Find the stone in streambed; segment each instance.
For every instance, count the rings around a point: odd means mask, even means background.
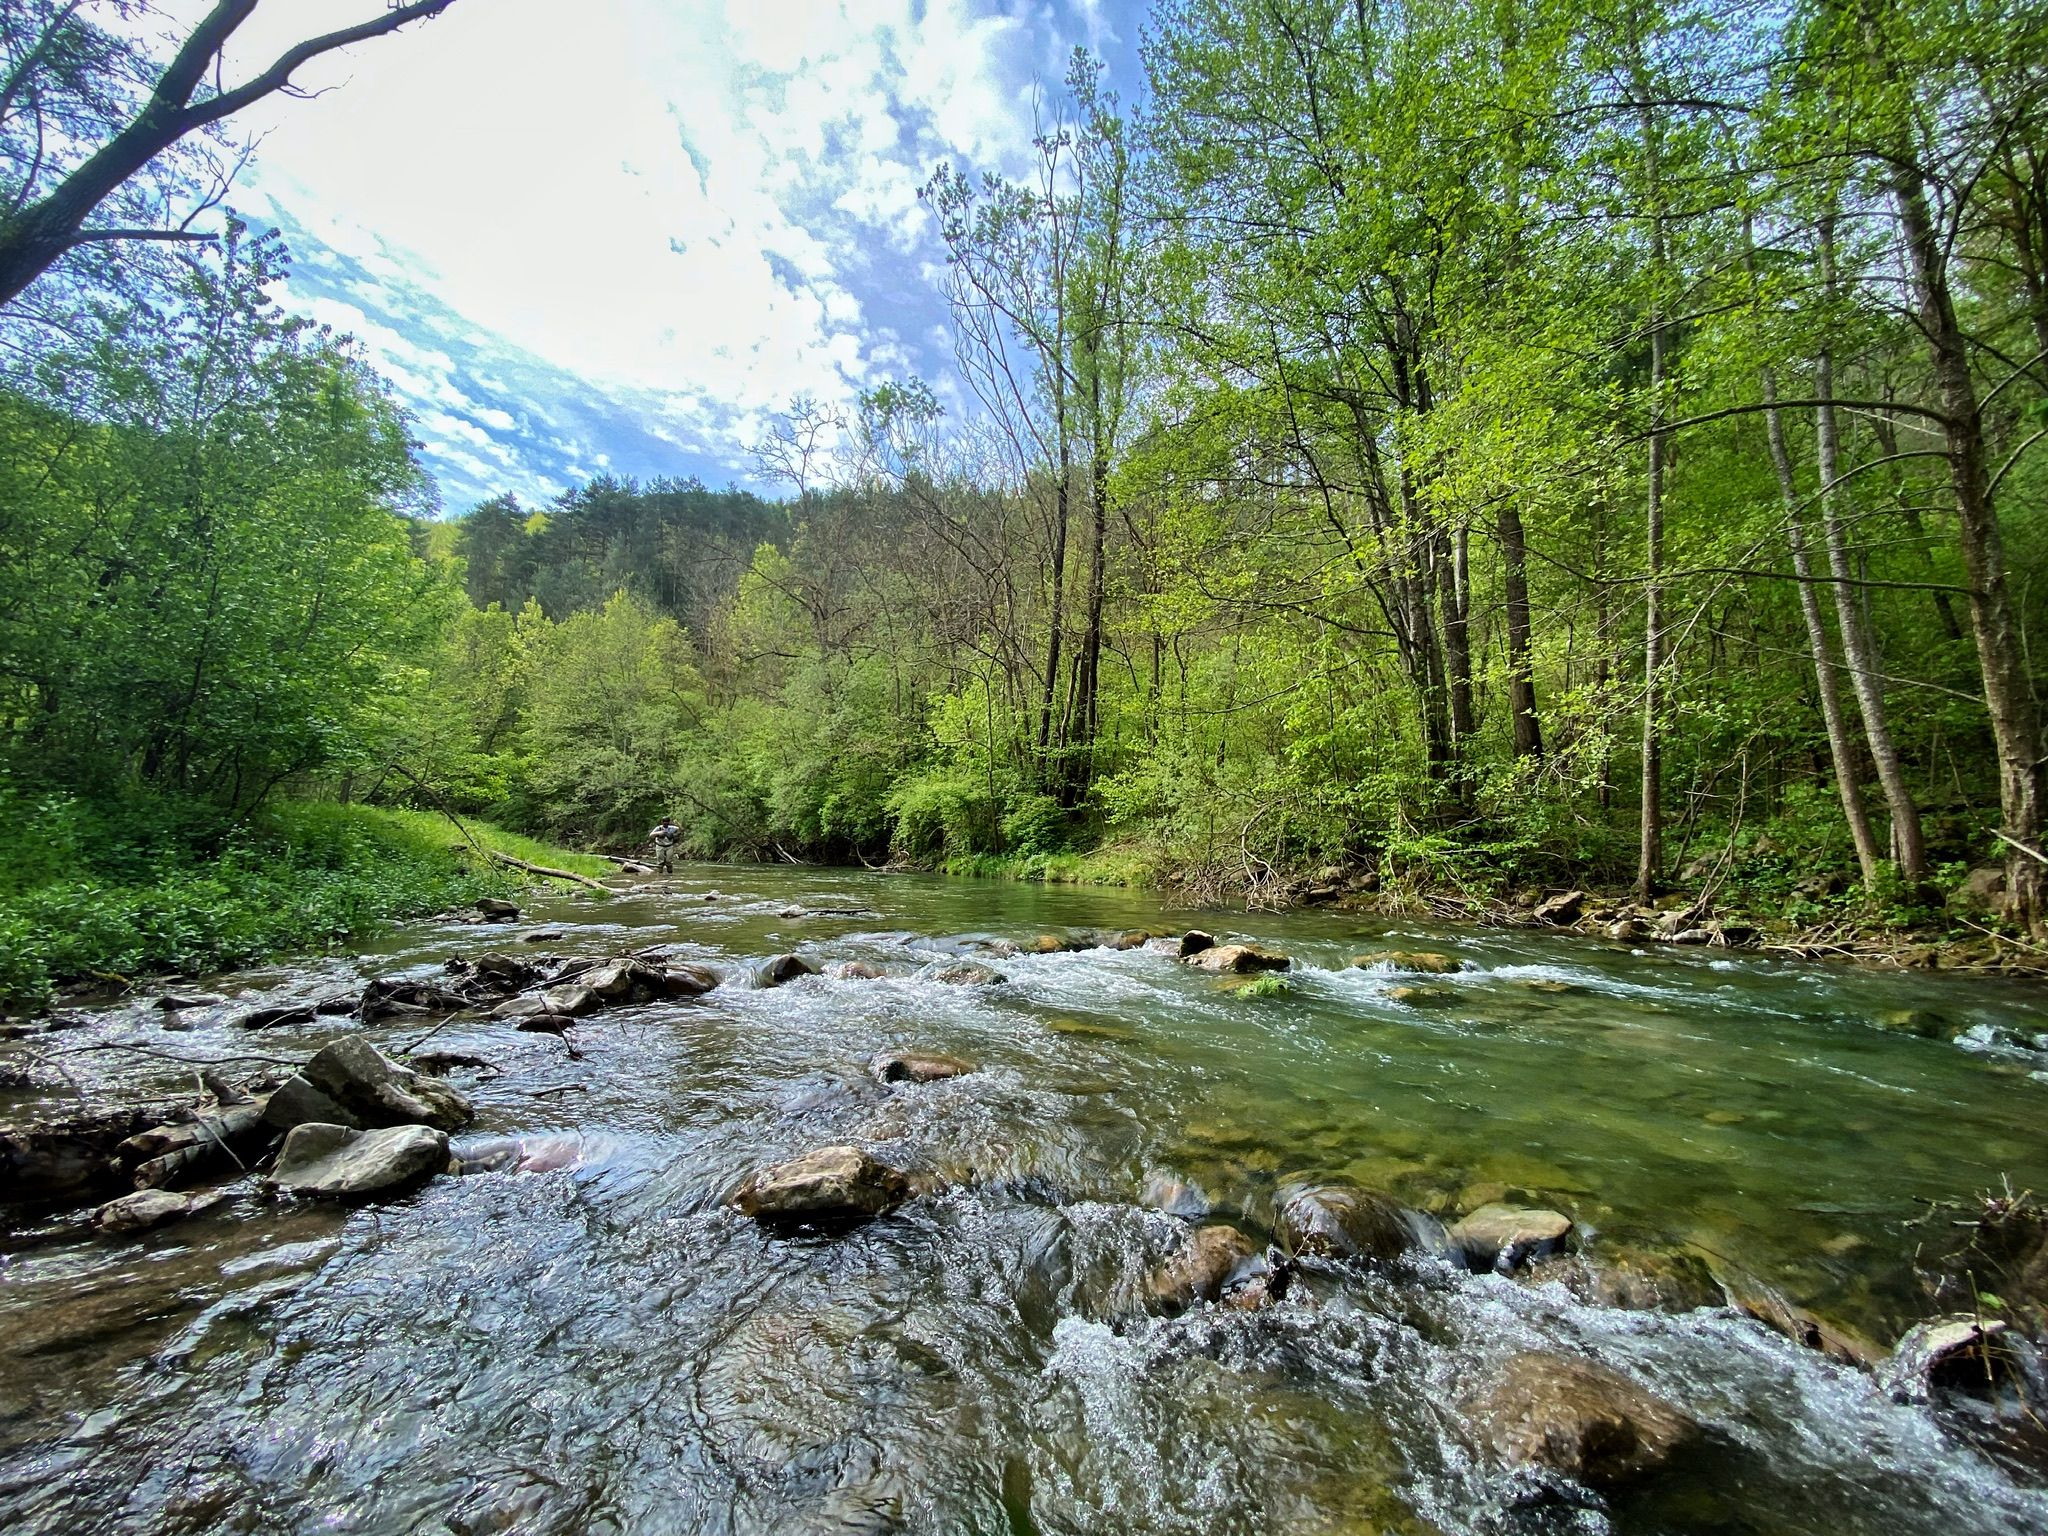
[[[1402,1205],[1380,1192],[1342,1185],[1322,1185],[1301,1190],[1288,1199],[1281,1212],[1280,1227],[1289,1251],[1298,1255],[1390,1263],[1416,1245],[1416,1233]]]
[[[1181,1249],[1152,1273],[1147,1284],[1147,1297],[1152,1304],[1178,1310],[1202,1301],[1221,1300],[1231,1280],[1251,1264],[1257,1253],[1256,1244],[1235,1226],[1220,1224],[1194,1229]]]
[[[271,1183],[296,1193],[344,1198],[406,1188],[449,1169],[451,1162],[447,1134],[433,1126],[414,1124],[367,1130],[308,1122],[293,1129],[288,1135],[271,1174]]]
[[[1358,955],[1350,962],[1354,968],[1420,974],[1454,974],[1463,970],[1463,964],[1458,958],[1439,952],[1387,950]]]
[[[751,1174],[736,1193],[732,1202],[742,1213],[766,1225],[836,1227],[850,1225],[888,1213],[909,1197],[909,1183],[904,1173],[851,1146],[825,1147]]]
[[[1558,1283],[1579,1300],[1588,1304],[1625,1310],[1682,1313],[1723,1304],[1723,1297],[1704,1262],[1692,1254],[1625,1249],[1593,1253],[1561,1254],[1531,1262],[1525,1273],[1529,1283]]]
[[[1959,1316],[1922,1322],[1902,1336],[1883,1372],[1893,1395],[1902,1401],[1924,1401],[1939,1393],[1986,1396],[2020,1376],[2019,1361],[2008,1338],[2009,1326],[2004,1320]]]
[[[1290,968],[1292,960],[1286,955],[1257,944],[1229,944],[1203,949],[1187,959],[1186,963],[1202,970],[1223,974],[1245,974],[1261,971],[1284,971]]]
[[[1553,1210],[1518,1207],[1505,1204],[1489,1204],[1469,1213],[1449,1229],[1449,1239],[1476,1272],[1497,1269],[1505,1272],[1531,1260],[1549,1256],[1561,1248],[1574,1227],[1570,1218]]]
[[[180,994],[167,992],[154,999],[152,1006],[167,1013],[184,1011],[221,1005],[227,1002],[227,998],[221,994],[206,993]]]
[[[968,961],[954,961],[936,965],[923,972],[923,978],[951,985],[978,986],[992,986],[1006,983],[1007,977],[989,967]]]
[[[246,1030],[260,1030],[291,1024],[312,1023],[317,1017],[315,1004],[309,1000],[262,1005],[241,1011],[226,1021],[233,1027]]]
[[[1458,992],[1440,986],[1415,985],[1397,985],[1388,989],[1387,996],[1390,1000],[1408,1007],[1419,1008],[1433,1008],[1451,1006],[1460,1000]]]
[[[835,980],[875,980],[884,979],[886,974],[881,968],[868,961],[852,961],[842,962],[832,967],[829,973]]]
[[[1471,1406],[1470,1417],[1478,1439],[1508,1466],[1545,1468],[1597,1488],[1614,1487],[1656,1469],[1698,1435],[1698,1426],[1684,1413],[1620,1374],[1592,1362],[1530,1351],[1510,1358],[1495,1385]]]
[[[1155,1172],[1146,1178],[1139,1201],[1148,1208],[1186,1220],[1197,1220],[1208,1213],[1211,1206],[1207,1196],[1197,1187],[1168,1174]]]
[[[1539,921],[1550,925],[1567,926],[1577,921],[1588,898],[1587,893],[1576,890],[1549,897],[1535,907],[1532,915]]]
[[[361,1036],[348,1036],[327,1045],[306,1064],[297,1079],[342,1109],[348,1118],[327,1123],[375,1128],[418,1123],[451,1130],[470,1122],[474,1113],[467,1099],[446,1083],[393,1062]],[[298,1110],[288,1109],[268,1122],[281,1128],[283,1115],[308,1110],[314,1102],[295,1091]],[[311,1123],[294,1119],[291,1124]]]
[[[483,920],[490,922],[515,922],[520,919],[521,909],[514,903],[502,899],[485,897],[474,903],[474,909]]]
[[[361,1128],[361,1123],[353,1113],[315,1086],[304,1075],[294,1074],[273,1092],[265,1106],[264,1121],[275,1129],[285,1131],[304,1123],[326,1123]]]
[[[907,1051],[882,1053],[870,1060],[869,1071],[880,1081],[886,1083],[905,1082],[923,1084],[957,1077],[974,1071],[973,1064],[955,1056],[932,1052]]]
[[[756,982],[759,987],[766,989],[780,986],[804,976],[817,974],[816,968],[793,953],[776,956],[756,971]]]
[[[145,1189],[109,1202],[93,1212],[90,1223],[100,1231],[112,1235],[124,1235],[148,1230],[188,1216],[214,1203],[218,1197],[182,1195],[159,1189]]]

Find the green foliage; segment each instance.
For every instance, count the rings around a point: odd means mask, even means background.
[[[437,818],[334,805],[285,802],[246,825],[223,825],[209,805],[140,798],[115,807],[50,796],[32,807],[11,806],[0,862],[10,879],[0,900],[0,1000],[34,1002],[59,983],[205,971],[259,960],[284,950],[327,949],[386,920],[422,915],[517,890],[517,878],[501,867],[480,868],[452,826]],[[483,828],[487,845],[533,857],[554,857],[546,850]]]

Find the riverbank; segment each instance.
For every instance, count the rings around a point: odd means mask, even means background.
[[[1838,877],[1810,874],[1796,881],[1778,870],[1731,882],[1718,870],[1681,882],[1647,906],[1592,881],[1498,893],[1360,866],[1289,870],[1267,865],[1194,868],[1161,861],[1139,848],[1111,846],[1082,852],[1018,856],[978,855],[949,860],[937,871],[906,863],[891,869],[1049,886],[1124,888],[1182,898],[1192,906],[1283,912],[1319,908],[1371,917],[1576,931],[1640,943],[1705,944],[1797,959],[1848,962],[1885,968],[2048,979],[2048,950],[2001,930],[1994,912],[1999,875],[1995,867],[1952,871],[1939,900],[1870,899]]]
[[[320,802],[280,802],[241,826],[226,829],[180,819],[171,808],[156,804],[119,819],[58,801],[40,806],[15,835],[6,892],[0,895],[0,1007],[36,1007],[67,986],[120,984],[140,976],[207,972],[288,954],[317,954],[388,923],[515,893],[528,883],[520,871],[494,861],[500,855],[593,876],[610,869],[604,861],[544,845],[481,822],[465,820],[466,838],[445,818],[432,813]]]

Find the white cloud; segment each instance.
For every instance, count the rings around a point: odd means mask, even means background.
[[[925,0],[461,0],[439,19],[307,67],[300,82],[325,94],[265,103],[252,126],[267,135],[242,202],[300,228],[302,274],[319,296],[295,300],[313,317],[353,333],[416,410],[423,434],[451,449],[546,421],[559,402],[517,400],[501,368],[476,372],[478,355],[525,356],[645,411],[644,434],[683,440],[738,464],[746,434],[797,393],[840,399],[881,377],[944,366],[944,348],[920,355],[898,338],[930,336],[938,300],[906,314],[907,277],[937,270],[933,229],[916,191],[939,159],[1010,168],[1028,151],[1032,77],[1056,80],[1071,42],[1104,36],[1102,1]],[[372,13],[378,0],[299,0],[259,8],[239,39],[231,73],[247,73],[298,37]],[[430,337],[412,325],[430,304],[447,311]],[[581,442],[559,445],[578,465],[607,460]],[[160,8],[175,18],[197,14],[204,0],[173,0]]]

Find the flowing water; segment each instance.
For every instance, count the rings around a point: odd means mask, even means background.
[[[2016,987],[1329,914],[1199,919],[1287,950],[1296,967],[1281,995],[1255,995],[1143,949],[1015,955],[995,988],[945,984],[913,973],[974,935],[1027,939],[1080,926],[1176,930],[1198,920],[1147,897],[819,871],[692,870],[611,902],[558,901],[512,929],[410,924],[371,954],[237,977],[215,984],[266,996],[312,995],[492,949],[614,952],[678,941],[733,979],[700,999],[597,1016],[566,1039],[459,1018],[432,1046],[486,1059],[453,1077],[480,1110],[475,1132],[574,1137],[574,1163],[543,1172],[440,1178],[410,1197],[346,1210],[288,1205],[247,1180],[213,1211],[140,1238],[106,1239],[72,1230],[0,1240],[0,1530],[61,1536],[88,1532],[1942,1532],[2048,1530],[2048,1492],[1920,1407],[1895,1401],[1870,1374],[1715,1305],[1679,1314],[1580,1305],[1560,1284],[1464,1274],[1431,1259],[1386,1272],[1310,1268],[1277,1305],[1155,1316],[1142,1304],[1182,1225],[1140,1197],[1165,1175],[1195,1187],[1219,1217],[1271,1234],[1278,1194],[1291,1180],[1351,1179],[1447,1217],[1501,1194],[1560,1206],[1593,1253],[1686,1246],[1886,1345],[1922,1313],[1912,1257],[1944,1232],[1926,1203],[2048,1183],[2048,1085],[2023,1062],[1884,1031],[1872,1019],[1893,1009],[2027,1033],[2046,1029],[2036,992]],[[1539,1501],[1474,1448],[1457,1408],[1509,1354],[1534,1346],[1589,1353],[1683,1406],[1705,1442],[1637,1492]],[[745,1174],[818,1145],[852,1141],[945,1186],[831,1239],[775,1237],[724,1203]],[[303,1057],[346,1022],[171,1034],[141,1005],[106,1010],[76,1034],[0,1047],[0,1066],[58,1042]],[[882,1086],[864,1070],[873,1053],[928,1046],[972,1059],[973,1074],[927,1086]],[[772,991],[746,983],[750,964],[793,948],[817,963],[864,959],[892,973],[880,981],[808,977]],[[65,1059],[86,1092],[102,1083],[190,1079],[153,1056],[77,1051]],[[1434,949],[1465,964],[1438,978],[1348,968],[1363,949]],[[374,1027],[395,1051],[425,1031],[417,1020]],[[14,1090],[0,1118],[65,1095]]]

